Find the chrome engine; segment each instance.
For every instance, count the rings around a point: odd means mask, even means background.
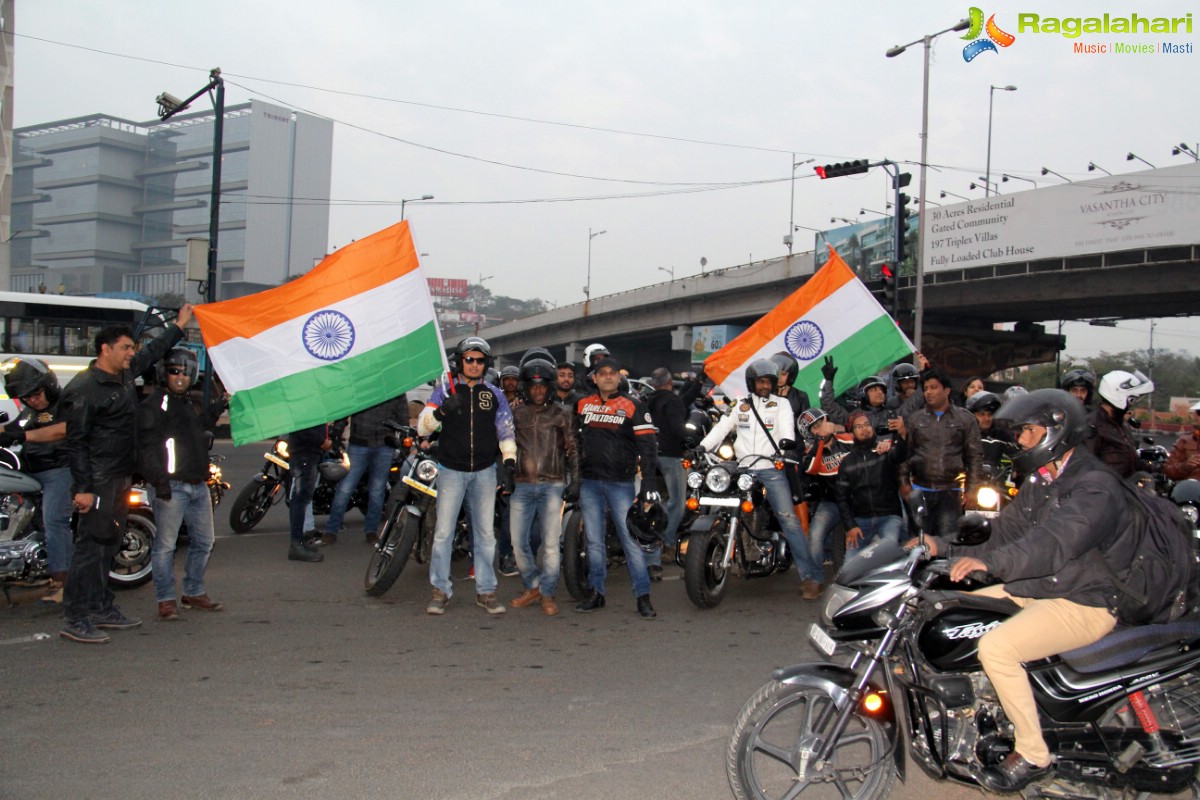
[[[18,580],[39,577],[48,572],[48,559],[44,544],[36,540],[0,541],[0,578]]]

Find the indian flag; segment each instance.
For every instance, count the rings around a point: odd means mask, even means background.
[[[837,369],[833,390],[838,394],[856,385],[859,380],[912,353],[916,348],[838,254],[830,247],[831,259],[802,286],[740,335],[706,360],[704,372],[730,396],[738,398],[748,395],[743,371],[754,360],[771,356],[785,350],[798,360],[799,372],[794,386],[807,392],[816,404],[822,378],[821,369],[825,357],[832,356]]]
[[[238,445],[327,422],[388,400],[443,373],[445,359],[432,300],[418,261],[407,222],[402,222],[336,251],[306,275],[277,288],[244,297],[198,306],[195,311],[211,362],[232,396],[230,411],[233,440]]]

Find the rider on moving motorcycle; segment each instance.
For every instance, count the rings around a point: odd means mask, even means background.
[[[1014,793],[1052,769],[1050,753],[1042,735],[1035,699],[1023,664],[1088,645],[1107,635],[1117,624],[1111,601],[1118,593],[1112,575],[1128,566],[1134,553],[1134,541],[1128,532],[1135,514],[1119,479],[1081,444],[1089,433],[1085,408],[1069,394],[1059,389],[1043,389],[1008,400],[996,415],[996,424],[1016,431],[1022,451],[1014,459],[1014,467],[1029,476],[1014,501],[991,522],[991,538],[979,546],[950,545],[947,539],[926,538],[932,554],[943,553],[955,559],[949,577],[958,582],[976,570],[990,573],[1005,582],[979,590],[978,594],[1012,600],[1022,610],[979,639],[979,658],[1014,729],[1015,749],[1000,765],[986,769],[981,779],[990,790]],[[1095,550],[1110,569],[1097,569]]]

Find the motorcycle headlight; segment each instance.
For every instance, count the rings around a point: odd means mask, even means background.
[[[721,460],[728,461],[734,460],[735,456],[735,451],[733,445],[728,443],[720,445],[717,451],[717,455]]]
[[[749,491],[754,486],[754,477],[748,473],[739,474],[737,481],[737,488],[743,492]]]
[[[858,593],[854,590],[834,583],[827,591],[825,605],[822,611],[822,622],[828,626],[832,626],[833,616]]]
[[[687,477],[686,481],[688,488],[694,490],[699,488],[703,483],[704,477],[702,473],[696,472],[690,472]]]
[[[222,470],[218,465],[210,463],[209,470],[210,480],[219,481],[222,479]]]
[[[147,491],[144,489],[139,487],[135,487],[130,489],[128,500],[130,505],[149,505],[149,499]]]
[[[729,489],[732,480],[730,474],[725,469],[718,467],[711,468],[705,478],[705,485],[712,493],[724,493]]]
[[[417,464],[416,475],[418,479],[425,483],[432,483],[438,474],[438,466],[436,462],[430,459],[426,459]]]
[[[284,458],[288,458],[289,453],[287,443],[285,440],[280,440],[275,443],[274,451],[276,454]]]
[[[998,510],[1000,502],[1000,495],[998,491],[991,487],[985,486],[978,489],[976,497],[976,503],[980,509],[989,510]]]

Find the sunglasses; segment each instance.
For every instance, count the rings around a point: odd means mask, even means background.
[[[177,376],[188,374],[186,368],[174,367],[169,367],[166,371],[168,375]]]
[[[481,357],[463,356],[462,361],[466,364],[482,364],[486,363],[486,357]]]

